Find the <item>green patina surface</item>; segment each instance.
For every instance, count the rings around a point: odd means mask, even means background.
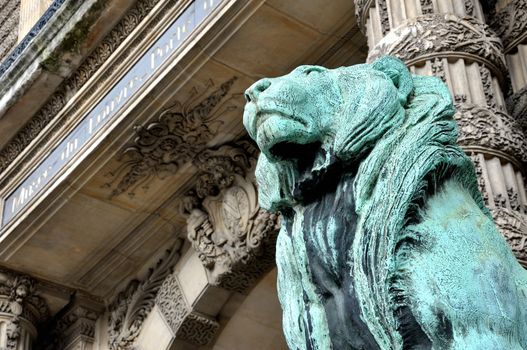
[[[426,349],[527,349],[527,273],[517,262],[492,221],[478,191],[473,165],[456,144],[457,129],[452,117],[454,110],[449,92],[440,79],[411,75],[400,60],[384,56],[375,63],[332,69],[303,65],[284,77],[260,80],[247,90],[244,124],[261,151],[256,173],[261,206],[272,211],[281,211],[284,218],[277,245],[279,295],[283,310],[284,330],[290,349]]]

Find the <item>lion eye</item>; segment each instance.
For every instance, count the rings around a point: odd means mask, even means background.
[[[304,72],[305,75],[309,75],[314,72],[320,72],[323,70],[319,67],[314,66],[312,67],[307,68]]]

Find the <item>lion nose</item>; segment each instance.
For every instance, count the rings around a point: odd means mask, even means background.
[[[256,82],[250,87],[247,89],[244,95],[247,102],[251,102],[256,100],[258,98],[259,94],[268,89],[271,84],[271,80],[267,78],[263,78]]]

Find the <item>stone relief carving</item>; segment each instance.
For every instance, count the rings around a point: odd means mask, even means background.
[[[165,280],[156,298],[156,303],[169,326],[173,331],[177,339],[183,340],[199,346],[207,345],[214,337],[220,326],[218,322],[211,318],[193,311],[185,299],[178,281],[175,274],[170,274]]]
[[[458,124],[460,130],[458,140],[458,144],[465,146],[479,146],[486,147],[493,150],[498,150],[513,157],[511,161],[519,161],[523,162],[527,161],[527,144],[523,133],[516,123],[510,116],[503,112],[487,107],[463,103],[456,105],[457,111],[455,118]]]
[[[483,64],[491,69],[492,73],[498,77],[501,81],[505,80],[507,70],[501,42],[486,25],[471,17],[460,18],[451,14],[429,15],[416,17],[408,20],[393,30],[386,36],[370,51],[367,61],[371,62],[382,55],[393,55],[403,60],[410,65],[437,57],[453,57],[469,59]]]
[[[524,133],[527,132],[527,87],[524,88],[512,95],[508,97],[506,103],[507,109],[511,115],[523,129]]]
[[[369,15],[368,13],[370,8],[374,5],[374,1],[372,0],[354,0],[355,6],[355,13],[359,27],[364,35],[366,32],[366,25]]]
[[[441,58],[436,57],[431,61],[431,65],[432,73],[435,76],[439,78],[444,82],[446,83],[446,75],[444,69],[443,62]]]
[[[142,281],[136,280],[132,280],[124,290],[118,294],[116,298],[108,308],[109,314],[109,321],[108,325],[109,337],[109,346],[110,350],[127,350],[132,346],[134,341],[139,334],[144,321],[153,308],[156,296],[165,278],[171,273],[174,266],[180,258],[180,249],[182,244],[182,240],[178,239],[170,251],[166,252],[165,257],[160,260],[150,271],[147,277]]]
[[[378,9],[381,23],[381,27],[383,35],[385,35],[390,32],[390,27],[389,14],[386,1],[379,1],[378,4]]]
[[[213,86],[212,81],[205,91],[199,95],[192,98],[185,104],[177,103],[163,112],[152,122],[144,126],[136,126],[134,131],[136,135],[133,144],[126,148],[120,156],[121,166],[107,175],[113,179],[104,186],[112,188],[111,197],[126,193],[133,197],[137,188],[142,185],[145,190],[149,187],[145,184],[153,177],[163,178],[178,171],[180,166],[192,160],[196,154],[206,147],[207,142],[211,141],[216,134],[221,123],[220,121],[215,121],[216,117],[227,109],[233,108],[226,105],[230,98],[225,99],[229,92],[236,78],[231,78],[212,91]]]
[[[62,350],[74,348],[75,349],[92,349],[87,346],[93,345],[95,341],[95,324],[99,314],[93,310],[82,306],[75,306],[58,320],[49,338],[50,340],[48,345],[44,347],[47,350]]]
[[[99,46],[85,60],[73,75],[61,84],[42,108],[14,137],[0,152],[0,172],[4,171],[41,131],[49,124],[68,101],[102,65],[122,42],[147,15],[160,0],[140,0],[122,19],[103,40]],[[48,142],[54,134],[58,132],[76,113],[71,113],[61,118],[42,140],[38,146],[31,150],[23,162],[19,162],[16,166],[16,170],[12,172],[10,176],[3,179],[1,186],[10,180],[26,162],[34,156],[42,146]],[[159,21],[153,20],[151,25],[144,29],[142,36],[146,35]],[[115,62],[109,69],[111,73],[121,63]],[[89,90],[89,95],[100,87],[101,82]],[[135,47],[132,43],[126,50],[129,54]],[[174,2],[166,6],[177,6]]]
[[[41,322],[45,320],[49,317],[49,310],[45,301],[38,294],[36,281],[27,275],[18,274],[11,272],[2,271],[0,274],[0,311],[9,315],[10,319],[5,330],[5,337],[7,350],[15,350],[19,344],[20,338],[22,334],[22,320],[25,320],[35,327]]]
[[[504,51],[507,53],[524,40],[527,36],[527,2],[524,0],[513,0],[507,4],[507,6],[490,18],[490,23],[491,27],[502,40],[505,48]]]
[[[511,209],[500,207],[502,208],[492,209],[491,211],[494,221],[512,249],[516,257],[523,266],[527,268],[527,235],[524,234],[527,232],[527,215]]]
[[[253,172],[257,154],[256,148],[249,141],[241,141],[234,145],[224,145],[216,149],[208,149],[197,155],[192,163],[198,168],[196,187],[185,197],[183,212],[188,215],[187,223],[188,237],[204,265],[210,272],[214,283],[230,290],[243,292],[249,287],[265,272],[274,265],[274,245],[278,228],[278,216],[261,209],[258,204]]]
[[[492,85],[492,81],[491,74],[488,68],[482,65],[478,65],[483,86],[483,89],[487,103],[488,106],[493,109],[496,109],[497,107],[495,96]]]
[[[473,16],[474,9],[474,5],[473,1],[478,1],[476,0],[464,0],[464,4],[465,10],[467,16]]]

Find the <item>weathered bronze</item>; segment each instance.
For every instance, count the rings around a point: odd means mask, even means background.
[[[454,107],[447,87],[437,78],[411,75],[401,60],[386,56],[373,63],[330,70],[316,66],[301,66],[286,76],[258,81],[246,91],[245,126],[261,151],[256,172],[261,207],[282,213],[283,221],[277,244],[279,295],[283,310],[284,331],[290,349],[527,349],[527,273],[518,263],[495,226],[482,200],[471,161],[456,144],[457,128],[453,119]]]

